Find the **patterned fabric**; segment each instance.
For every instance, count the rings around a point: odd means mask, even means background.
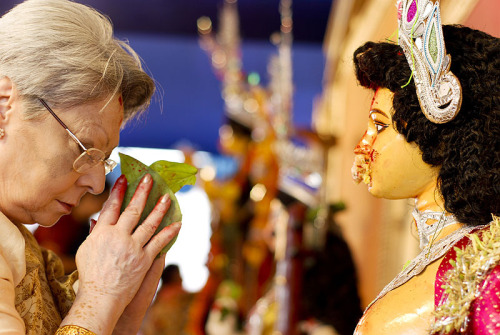
[[[496,335],[500,333],[500,283],[500,265],[497,265],[493,271],[488,276],[479,290],[479,295],[473,302],[471,306],[471,312],[470,317],[471,321],[469,325],[470,334],[494,334]]]
[[[78,326],[72,325],[66,325],[58,330],[55,335],[96,335],[96,334],[84,328]]]
[[[500,267],[497,250],[500,236],[498,217],[486,228],[482,229],[473,235],[466,236],[455,245],[444,257],[437,272],[435,286],[435,304],[437,316],[434,334],[446,334],[450,335],[457,334],[500,334]],[[459,286],[455,287],[452,283],[452,277]],[[459,265],[465,260],[466,266]],[[455,330],[455,329],[466,328],[462,331]]]
[[[24,226],[20,225],[18,227],[25,240],[26,268],[26,274],[19,284],[15,288],[15,307],[25,324],[27,335],[32,335],[55,334],[62,320],[69,310],[75,298],[75,294],[73,285],[77,279],[77,273],[75,272],[68,276],[64,276],[64,269],[61,261],[53,252],[40,248],[37,242],[30,232]]]

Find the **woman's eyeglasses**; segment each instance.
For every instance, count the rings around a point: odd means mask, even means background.
[[[79,173],[83,173],[92,168],[96,166],[102,162],[104,166],[106,176],[111,171],[116,167],[117,163],[110,159],[106,159],[106,156],[104,152],[100,150],[95,148],[91,148],[87,149],[81,142],[68,128],[64,123],[54,112],[47,104],[43,99],[39,98],[39,100],[41,103],[59,123],[67,132],[74,141],[80,146],[83,151],[81,155],[76,158],[73,164],[74,170]]]

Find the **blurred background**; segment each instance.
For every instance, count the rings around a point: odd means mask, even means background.
[[[162,287],[144,325],[143,334],[351,334],[363,309],[418,251],[417,237],[411,226],[412,201],[391,201],[373,198],[363,185],[354,185],[350,175],[354,147],[365,130],[370,93],[358,87],[354,77],[351,58],[354,50],[368,40],[396,40],[396,8],[393,0],[130,0],[79,0],[108,15],[113,22],[117,36],[128,41],[143,59],[146,70],[157,81],[158,89],[149,111],[122,131],[120,146],[111,156],[118,161],[117,151],[129,154],[148,164],[161,160],[190,163],[199,169],[196,185],[185,187],[177,193],[184,217],[178,240],[168,254]],[[63,254],[68,272],[74,268],[74,251],[87,234],[89,218],[94,217],[105,199],[105,195],[82,201],[82,208],[63,218],[65,222],[47,230],[39,228],[35,233],[40,243]],[[464,24],[500,37],[500,2],[496,0],[460,0],[441,0],[442,22]],[[20,1],[1,0],[0,13],[4,13]],[[108,180],[110,186],[120,174],[119,167]]]

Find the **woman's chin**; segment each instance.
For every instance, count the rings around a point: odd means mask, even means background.
[[[49,213],[46,215],[44,215],[38,218],[37,217],[37,222],[33,222],[38,224],[41,226],[46,227],[50,227],[56,224],[63,215],[64,214],[58,213]]]

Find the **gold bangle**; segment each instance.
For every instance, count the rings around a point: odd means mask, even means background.
[[[55,335],[96,335],[96,334],[82,327],[74,325],[67,325],[58,329]]]

